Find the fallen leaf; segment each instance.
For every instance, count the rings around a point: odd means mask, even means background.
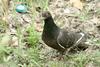
[[[75,7],[81,10],[83,9],[84,3],[79,0],[70,0],[70,2],[73,6],[74,7]]]
[[[40,23],[35,23],[35,30],[38,32],[42,32],[43,31],[42,26],[42,24]]]
[[[12,38],[11,46],[16,47],[18,46],[18,37],[14,36]]]
[[[11,40],[11,39],[10,35],[6,34],[4,35],[6,36],[3,36],[0,42],[1,45],[5,45],[8,46],[10,44]]]
[[[90,62],[88,63],[87,63],[85,67],[94,67],[96,66],[92,63],[94,62]]]
[[[43,28],[42,27],[41,20],[39,16],[38,15],[35,19],[35,24],[34,22],[35,28],[35,30],[38,32],[42,32]]]

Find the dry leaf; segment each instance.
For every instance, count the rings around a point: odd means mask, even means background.
[[[87,63],[85,67],[94,67],[96,66],[92,63],[94,62],[90,62],[88,63]]]
[[[0,42],[1,45],[9,45],[11,41],[11,39],[10,35],[6,34],[4,35],[6,36],[2,37],[2,40]]]
[[[42,26],[42,24],[40,23],[35,23],[35,30],[38,32],[42,32],[43,31]]]
[[[16,47],[18,46],[18,37],[14,36],[12,38],[11,46]]]
[[[38,32],[42,32],[43,29],[42,28],[41,20],[39,16],[38,15],[35,19],[35,24],[34,22],[35,28],[35,30]]]
[[[75,7],[81,10],[83,9],[84,3],[83,3],[79,0],[70,0],[70,3]]]

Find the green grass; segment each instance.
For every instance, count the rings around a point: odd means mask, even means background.
[[[38,5],[38,6],[42,6],[40,7],[44,9],[42,10],[46,10],[48,7],[48,0],[16,0],[12,1],[15,2],[14,7],[17,5],[17,2],[25,2],[27,5],[30,12],[31,10],[32,14],[32,20],[33,18],[31,26],[27,28],[24,32],[26,31],[28,32],[28,36],[24,39],[26,39],[28,44],[26,44],[27,45],[31,47],[27,47],[26,48],[24,41],[23,43],[24,35],[22,34],[25,34],[21,32],[21,28],[19,24],[18,25],[18,21],[16,21],[15,19],[17,28],[16,31],[17,31],[16,35],[18,38],[18,47],[12,47],[7,45],[7,42],[5,47],[5,44],[4,46],[0,44],[0,64],[4,64],[5,66],[6,67],[6,66],[13,67],[23,66],[26,67],[41,67],[40,64],[41,66],[40,54],[39,56],[40,49],[38,49],[38,45],[39,41],[40,38],[38,33],[34,30],[34,24],[33,26],[34,20],[34,18],[36,15],[35,7]],[[0,28],[4,29],[6,27],[7,30],[7,26],[4,22],[6,21],[2,21],[2,19],[1,17],[0,24]],[[4,9],[6,9],[6,7],[1,6],[3,7],[2,10],[3,13],[2,16],[2,18],[4,13],[4,17],[6,15],[7,17],[7,14],[5,13],[8,13],[3,11],[3,10],[8,11]],[[17,17],[17,15],[14,9],[13,8],[12,14],[16,17]],[[3,5],[5,5],[4,1],[2,4]],[[3,36],[0,35],[2,38]],[[2,39],[1,37],[0,40]]]
[[[31,67],[34,67],[32,66],[39,67],[40,65],[40,61],[39,52],[40,52],[38,48],[39,39],[38,35],[34,29],[33,30],[33,26],[31,27],[29,27],[26,31],[30,32],[29,33],[29,37],[28,35],[27,38],[26,37],[28,43],[30,44],[30,47],[26,47],[23,41],[23,38],[20,37],[23,37],[21,32],[18,30],[19,31],[17,35],[18,35],[19,41],[18,39],[19,42],[18,47],[15,48],[7,45],[6,46],[4,45],[0,45],[0,63],[2,64],[6,64],[6,65],[11,67],[12,63],[14,66],[14,67],[18,67],[18,65],[26,67],[29,66],[30,67],[29,65],[31,65]]]
[[[28,28],[27,33],[29,34],[27,38],[27,40],[29,44],[29,46],[34,47],[38,44],[39,40],[39,36],[38,32],[34,31],[34,26],[32,24],[31,27]]]

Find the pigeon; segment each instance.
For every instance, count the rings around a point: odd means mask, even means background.
[[[42,16],[44,21],[44,25],[42,35],[42,39],[44,43],[48,46],[61,52],[67,51],[68,50],[69,51],[77,46],[80,48],[85,49],[88,47],[83,44],[86,42],[87,38],[88,37],[84,34],[86,33],[80,32],[69,31],[65,29],[62,29],[56,25],[52,16],[50,12],[48,11],[43,11],[42,13],[41,11],[41,16]]]

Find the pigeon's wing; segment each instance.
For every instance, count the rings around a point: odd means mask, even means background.
[[[63,48],[68,48],[74,44],[81,36],[81,35],[73,32],[69,32],[65,30],[61,30],[57,39],[57,41],[60,47],[61,46]]]

